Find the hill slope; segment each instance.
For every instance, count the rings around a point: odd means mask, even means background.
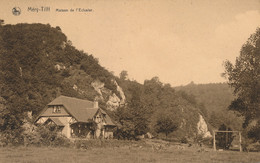
[[[228,111],[228,108],[234,98],[233,94],[233,90],[231,89],[227,83],[220,83],[202,84],[198,84],[190,83],[189,85],[176,87],[174,88],[179,91],[184,91],[190,95],[193,95],[198,102],[204,105],[207,113],[207,118],[211,125],[212,125],[216,128],[220,127],[221,124],[225,124],[235,129],[241,129],[241,125],[242,121],[240,117],[239,119],[236,114],[234,112]]]
[[[162,113],[165,115],[171,115],[167,121],[171,121],[177,124],[177,128],[185,135],[196,135],[197,125],[201,113],[200,108],[194,98],[184,93],[177,92],[168,84],[162,84],[157,77],[145,81],[143,85],[136,82],[116,77],[98,63],[98,59],[82,51],[77,50],[62,32],[59,27],[54,28],[49,25],[39,24],[19,24],[15,25],[0,25],[0,86],[1,106],[0,110],[3,116],[0,119],[1,131],[13,131],[19,128],[27,111],[31,111],[36,115],[45,105],[58,96],[62,94],[68,96],[91,100],[95,99],[99,101],[101,107],[108,110],[117,121],[128,129],[132,127],[135,134],[140,134],[149,131],[156,133],[163,131],[162,129],[155,130],[155,126],[161,127],[158,119]],[[114,111],[118,108],[123,108],[120,112]]]
[[[231,102],[234,98],[233,94],[231,93],[233,92],[229,85],[225,83],[218,83],[212,84],[214,83],[208,84],[194,84],[192,83],[185,86],[175,87],[176,90],[181,90],[186,92],[186,93],[194,95],[197,101],[204,104],[207,109],[209,112],[210,114],[212,111],[221,110],[227,110]]]
[[[95,80],[103,82],[106,89],[116,92],[116,87],[112,82],[113,75],[103,68],[93,56],[77,50],[65,36],[58,27],[53,28],[48,25],[38,24],[18,24],[16,25],[6,25],[1,27],[1,64],[0,71],[2,75],[1,82],[1,96],[5,98],[10,104],[12,95],[18,95],[16,100],[20,99],[24,101],[23,109],[38,112],[46,103],[60,94],[75,96],[81,98],[93,99],[97,93],[90,84]]]

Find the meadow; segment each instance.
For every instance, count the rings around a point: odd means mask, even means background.
[[[178,144],[180,145],[172,144],[157,144],[149,142],[145,144],[131,144],[121,146],[105,147],[78,148],[74,147],[54,148],[56,147],[4,147],[0,148],[0,162],[7,163],[11,162],[34,163],[54,163],[58,162],[67,163],[67,162],[74,163],[94,163],[98,162],[107,163],[121,162],[125,163],[130,162],[143,162],[173,162],[182,163],[193,162],[198,163],[221,162],[235,163],[246,162],[260,162],[260,153],[254,152],[224,151],[214,151],[210,148],[201,147],[197,146],[188,147],[188,145]]]

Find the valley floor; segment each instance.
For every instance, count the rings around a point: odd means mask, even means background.
[[[191,147],[176,145],[172,145],[165,148],[160,149],[152,146],[148,147],[136,146],[113,147],[102,148],[80,149],[71,148],[33,147],[19,147],[15,148],[7,147],[0,148],[0,163],[18,162],[31,163],[37,162],[46,163],[54,163],[58,162],[67,163],[67,162],[74,163],[86,163],[90,162],[97,163],[95,162],[109,163],[120,162],[124,163],[131,162],[161,162],[173,162],[182,163],[193,162],[197,163],[222,162],[232,162],[236,163],[243,162],[260,162],[260,153],[255,152],[245,153],[247,152],[229,151],[218,151],[216,152],[211,149],[206,149],[197,147]]]

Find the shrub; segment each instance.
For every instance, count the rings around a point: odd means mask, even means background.
[[[0,134],[0,146],[14,146],[12,145],[16,146],[22,144],[23,140],[23,138],[20,133],[16,130],[12,131],[6,131]]]
[[[188,142],[188,141],[187,137],[182,137],[180,141],[181,141],[181,143],[187,144]]]
[[[24,145],[29,146],[33,145],[34,146],[46,146],[63,147],[67,147],[71,145],[70,140],[65,137],[59,133],[56,127],[52,126],[38,126],[34,132],[31,132],[23,135],[24,141]]]

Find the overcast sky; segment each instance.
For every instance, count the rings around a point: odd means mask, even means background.
[[[214,83],[227,81],[219,75],[224,72],[223,63],[227,58],[233,62],[238,55],[242,44],[246,42],[247,38],[260,26],[260,0],[254,0],[168,0],[100,0],[94,1],[86,0],[78,1],[66,0],[53,2],[48,0],[10,0],[12,1],[0,2],[0,19],[4,19],[6,24],[27,23],[49,23],[52,27],[60,26],[62,30],[77,49],[82,50],[97,57],[102,65],[117,75],[123,70],[128,71],[130,79],[134,79],[141,83],[146,79],[150,79],[157,75],[163,83],[169,83],[173,86],[185,85],[193,81],[196,83]],[[92,12],[57,12],[56,9],[72,9],[81,8],[92,9]],[[36,7],[40,8],[42,6],[50,6],[51,12],[34,12],[28,11],[28,7]],[[21,10],[21,15],[15,16],[11,13],[13,7],[19,7]]]

